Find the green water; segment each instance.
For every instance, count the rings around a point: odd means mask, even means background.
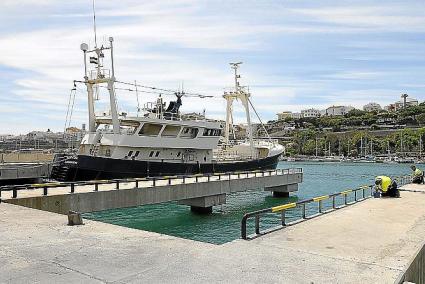
[[[199,241],[220,244],[234,240],[240,237],[240,222],[244,213],[299,200],[341,191],[345,189],[372,183],[375,176],[380,175],[396,176],[410,174],[409,165],[404,164],[342,163],[322,163],[280,162],[278,168],[302,167],[304,171],[304,182],[300,184],[299,191],[288,198],[274,198],[268,192],[258,191],[251,191],[232,194],[227,196],[227,203],[221,206],[216,206],[211,215],[200,215],[192,213],[188,206],[180,205],[173,202],[155,205],[149,205],[84,214],[85,218],[127,227],[145,230]],[[269,227],[276,225],[279,221],[275,213],[262,219],[262,226]],[[295,210],[288,212],[289,218],[295,218],[301,213]],[[315,208],[309,207],[309,211],[313,212]]]

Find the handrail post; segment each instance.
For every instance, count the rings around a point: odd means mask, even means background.
[[[74,193],[75,189],[75,184],[73,183],[72,182],[70,186],[71,186],[70,192],[73,193]]]
[[[332,197],[332,208],[335,209],[336,207],[336,197],[334,194]]]
[[[186,175],[185,177],[185,174],[182,178],[182,183],[185,184]]]
[[[354,190],[354,202],[357,202],[357,190]]]
[[[98,189],[98,183],[96,181],[95,186],[94,192],[95,190],[97,193]]]
[[[17,190],[15,186],[12,190],[12,198],[17,198]]]
[[[344,194],[344,204],[347,205],[347,194]]]
[[[319,200],[318,203],[318,209],[319,213],[322,213],[322,200]]]
[[[286,210],[282,210],[281,213],[281,222],[282,226],[286,226],[286,213],[285,215]]]
[[[136,180],[135,187],[138,188],[139,186],[139,182],[140,181]]]
[[[46,185],[43,189],[43,194],[45,197],[48,193],[48,188]]]
[[[154,188],[156,185],[156,178],[154,177],[152,180],[152,184]]]
[[[168,185],[171,185],[171,178],[168,178]]]
[[[257,214],[255,216],[255,232],[258,236],[260,233],[260,216],[261,215]]]
[[[365,198],[365,188],[363,188],[362,191],[362,196],[364,200]]]
[[[246,233],[247,225],[247,220],[248,216],[244,215],[246,216],[243,216],[241,224],[241,238],[245,240],[247,239],[247,231]]]
[[[302,212],[302,218],[305,219],[306,219],[306,203],[303,203],[302,206],[303,207]]]
[[[116,188],[118,191],[119,187],[119,180],[117,180],[116,183]]]

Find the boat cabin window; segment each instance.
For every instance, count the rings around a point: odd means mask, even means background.
[[[206,128],[208,129],[204,129],[203,134],[203,136],[220,136],[221,134],[221,130],[219,129],[210,129]]]
[[[170,125],[166,125],[161,135],[161,136],[166,137],[177,137],[180,131],[180,126]]]
[[[138,134],[142,136],[158,136],[163,126],[164,125],[159,124],[147,123],[145,123],[142,127]]]
[[[157,151],[155,157],[158,157],[160,153],[160,151]]]
[[[180,138],[188,138],[192,139],[196,137],[198,133],[198,129],[196,128],[188,127],[184,127],[180,135]]]
[[[136,151],[135,155],[134,156],[134,157],[138,157],[140,153],[140,151]]]
[[[149,155],[149,157],[153,157],[154,153],[154,151],[151,151]]]

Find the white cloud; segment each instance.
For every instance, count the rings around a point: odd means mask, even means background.
[[[227,62],[241,58],[245,63],[242,68],[243,84],[251,85],[251,91],[258,110],[265,119],[273,118],[275,112],[286,110],[299,110],[313,105],[305,98],[320,97],[320,107],[328,102],[358,105],[365,103],[374,96],[374,100],[390,101],[390,97],[398,96],[398,91],[391,90],[389,86],[373,86],[371,90],[353,91],[337,83],[342,80],[356,80],[363,83],[379,79],[384,81],[386,75],[405,74],[383,68],[373,68],[366,62],[361,66],[347,66],[345,58],[360,58],[373,59],[376,54],[368,52],[360,53],[359,48],[384,53],[383,60],[391,60],[395,52],[403,51],[403,46],[395,46],[399,38],[381,40],[386,45],[388,52],[380,52],[379,44],[372,48],[368,44],[374,41],[364,37],[350,37],[348,42],[338,37],[352,33],[373,34],[397,31],[424,32],[425,21],[417,6],[403,7],[386,4],[371,6],[351,5],[326,7],[316,4],[302,7],[300,3],[256,2],[239,3],[228,1],[218,4],[189,0],[158,2],[123,0],[118,4],[114,1],[98,1],[97,10],[99,40],[106,33],[115,37],[116,64],[117,78],[121,80],[174,89],[184,82],[186,90],[220,97],[225,86],[233,85],[232,74]],[[24,15],[18,12],[23,5],[27,8],[25,15],[27,20],[36,19],[33,26],[25,27],[23,32],[7,29],[0,30],[0,67],[5,66],[22,72],[14,82],[13,89],[1,90],[0,96],[8,96],[22,103],[22,108],[30,106],[50,119],[49,124],[62,128],[72,80],[82,78],[82,56],[79,46],[82,41],[87,41],[93,45],[91,7],[86,1],[78,0],[70,2],[47,0],[5,0],[0,5],[0,17],[9,20],[14,17],[17,25]],[[186,99],[183,105],[183,111],[201,111],[205,107],[211,115],[224,117],[225,102],[219,99],[192,100]],[[322,62],[295,62],[299,59],[313,58],[312,53],[320,59],[330,46],[344,49],[343,56],[321,66]],[[136,105],[134,94],[118,90],[120,109],[134,110]],[[86,94],[78,93],[76,100],[75,120],[80,124],[85,118]],[[410,45],[411,58],[423,57],[423,50]],[[100,111],[104,109],[108,98],[104,95],[98,103]],[[143,101],[154,100],[154,95],[142,94]],[[403,83],[411,86],[418,85],[413,79]],[[402,44],[416,44],[417,40],[411,39]],[[37,11],[36,15],[28,16],[29,11]],[[272,70],[258,70],[270,65]],[[407,54],[401,54],[400,60],[406,59]],[[335,41],[324,43],[329,37]],[[11,107],[9,113],[18,110]],[[233,12],[238,7],[239,14]],[[321,44],[322,49],[314,49]]]

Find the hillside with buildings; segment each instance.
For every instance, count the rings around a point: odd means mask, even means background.
[[[383,107],[374,101],[363,106],[362,110],[349,106],[339,106],[333,105],[323,110],[312,108],[302,110],[298,112],[283,111],[277,114],[277,120],[270,121],[264,126],[270,136],[277,139],[286,146],[286,155],[316,155],[327,156],[338,155],[358,157],[374,154],[381,155],[417,156],[422,155],[423,143],[425,132],[425,102],[420,103],[417,99],[411,98],[406,95],[402,95],[402,99]],[[265,137],[265,131],[258,126],[257,137]]]

